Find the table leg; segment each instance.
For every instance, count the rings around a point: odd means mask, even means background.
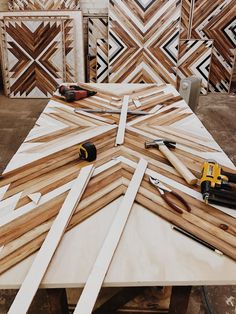
[[[173,286],[172,288],[172,292],[170,302],[169,310],[169,314],[177,314],[182,313],[180,314],[185,314],[187,311],[191,289],[193,287],[189,286]]]
[[[66,289],[62,288],[60,289],[47,289],[48,303],[49,303],[50,311],[51,314],[69,314],[68,305],[67,300]]]
[[[119,292],[108,300],[105,304],[102,305],[94,311],[93,310],[93,314],[102,314],[113,313],[121,307],[123,306],[138,295],[143,293],[145,289],[145,287],[127,287],[125,288],[124,288]]]

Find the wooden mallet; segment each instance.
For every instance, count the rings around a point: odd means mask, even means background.
[[[169,149],[170,148],[175,148],[176,146],[176,142],[163,139],[157,139],[153,141],[145,143],[145,148],[149,148],[153,147],[158,148],[161,152],[169,161],[182,176],[186,181],[187,183],[191,185],[195,185],[196,184],[198,180],[190,171]]]

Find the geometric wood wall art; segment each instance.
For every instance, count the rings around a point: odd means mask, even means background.
[[[208,90],[208,85],[210,69],[212,52],[213,42],[212,40],[180,40],[179,56],[178,61],[178,68],[177,72],[178,76],[178,80],[192,76],[195,76],[201,79],[201,94],[207,94]]]
[[[166,137],[177,142],[177,148],[175,154],[183,161],[192,172],[199,176],[201,171],[202,163],[206,155],[214,153],[221,154],[218,146],[214,141],[201,127],[188,131],[185,126],[198,122],[191,110],[172,87],[151,85],[136,89],[126,88],[125,94],[130,93],[129,109],[134,110],[133,98],[141,97],[141,110],[149,111],[150,115],[140,117],[130,116],[126,124],[125,141],[121,146],[114,146],[119,118],[115,115],[104,116],[98,113],[94,114],[74,113],[74,104],[70,104],[54,97],[37,121],[37,125],[30,133],[22,146],[6,169],[0,182],[1,199],[0,205],[0,274],[1,274],[40,248],[81,167],[87,165],[86,161],[78,160],[78,144],[90,140],[96,145],[98,153],[95,162],[96,172],[90,181],[81,201],[70,222],[68,229],[72,228],[105,206],[124,194],[127,188],[138,161],[142,157],[148,159],[149,166],[137,196],[137,201],[142,205],[168,221],[174,223],[215,246],[229,256],[236,260],[235,237],[230,230],[222,230],[219,226],[223,223],[231,226],[235,224],[234,219],[215,208],[205,204],[199,191],[189,186],[161,153],[156,149],[145,150],[144,142],[155,138]],[[148,175],[158,176],[163,182],[182,195],[192,207],[192,212],[185,212],[183,216],[176,212],[163,201],[156,189],[148,183]],[[121,101],[111,102],[112,96],[123,97],[125,93],[119,85],[117,93],[117,87],[107,88],[102,92],[98,90],[97,95],[76,102],[76,106],[90,108],[122,108]],[[39,192],[41,196],[38,203],[33,202],[28,196]],[[164,106],[158,111],[151,111],[159,102]]]
[[[55,90],[55,87],[63,82],[64,78],[64,67],[63,65],[65,57],[63,54],[63,44],[62,21],[56,19],[38,18],[28,20],[23,18],[12,18],[2,21],[2,28],[3,32],[5,49],[3,50],[5,63],[7,68],[8,93],[10,97],[30,97],[35,98],[50,97]]]
[[[97,80],[97,62],[96,58],[97,54],[97,41],[98,39],[102,39],[106,40],[108,37],[108,22],[107,18],[89,18],[88,23],[88,72],[89,82],[96,82]]]
[[[129,1],[115,0],[109,0],[109,82],[113,83],[120,82],[133,83],[144,82],[148,83],[155,82],[163,82],[175,84],[176,80],[175,68],[177,64],[179,33],[179,27],[181,6],[181,2],[176,0],[165,1],[157,0],[143,1],[145,0],[133,0]]]
[[[191,38],[200,39],[214,39],[214,45],[212,59],[212,63],[210,72],[209,89],[212,92],[229,92],[230,82],[232,76],[234,56],[231,50],[235,48],[236,7],[236,0],[218,0],[213,2],[194,0],[193,17],[191,34]]]
[[[108,78],[109,80],[108,74],[109,76],[108,63],[108,40],[104,39],[98,39],[97,42],[97,46],[96,65],[97,83],[108,83]]]
[[[41,11],[40,14],[34,10],[30,14],[23,11],[16,17],[14,12],[1,13],[2,17],[1,22],[2,46],[2,61],[5,93],[10,97],[21,98],[46,98],[51,97],[57,86],[65,81],[70,82],[75,82],[79,80],[84,81],[84,57],[82,33],[82,15],[80,11],[60,11],[60,13],[53,11]]]
[[[75,9],[79,9],[79,0],[29,0],[8,0],[8,6],[10,11],[19,10],[62,10],[71,9],[69,10]]]

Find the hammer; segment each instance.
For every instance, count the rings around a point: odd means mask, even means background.
[[[175,148],[176,146],[176,142],[162,139],[157,139],[153,141],[145,143],[145,148],[155,147],[159,149],[162,153],[170,162],[180,174],[181,174],[188,184],[193,185],[197,183],[197,179],[181,161],[168,149],[171,148]]]

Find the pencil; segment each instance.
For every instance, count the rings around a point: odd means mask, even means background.
[[[219,255],[223,255],[223,252],[220,251],[210,244],[190,233],[186,231],[185,230],[173,225],[172,224],[172,229],[186,236],[199,243],[213,251]]]

